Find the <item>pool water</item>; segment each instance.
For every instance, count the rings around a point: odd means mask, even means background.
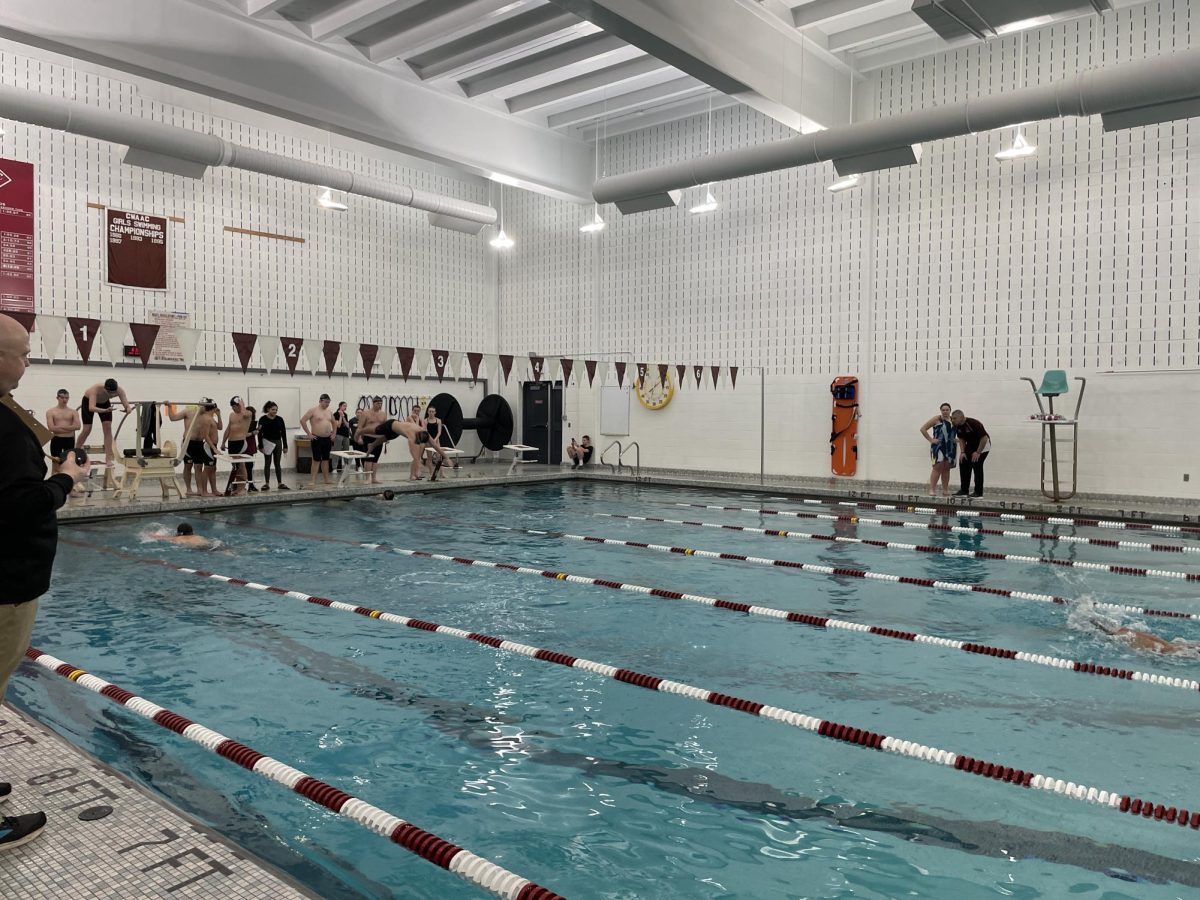
[[[411,548],[634,583],[1187,678],[1200,676],[1196,655],[1161,657],[1131,650],[1061,606],[572,541],[494,527],[540,529],[731,552],[1200,613],[1196,590],[1184,582],[603,518],[597,512],[648,515],[1200,572],[1198,556],[789,519],[678,506],[699,503],[823,511],[818,507],[730,492],[566,482],[375,499],[318,502],[189,515],[198,533],[219,538],[228,549],[210,553],[142,539],[156,524],[173,528],[178,519],[108,521],[63,528],[63,537],[133,555],[131,560],[64,543],[35,629],[35,646],[396,814],[565,896],[619,898],[1182,897],[1200,890],[1200,833],[830,740],[771,721],[450,638],[142,564],[157,559],[507,638],[1094,786],[1200,810],[1199,693],[1091,676],[935,647],[748,616],[685,602],[367,549],[354,542]],[[63,679],[24,665],[9,696],[52,728],[327,897],[481,897],[457,877]],[[1200,622],[1129,617],[1126,623],[1172,638],[1200,639]],[[1096,529],[1016,523],[1008,529],[1113,537]],[[888,511],[881,518],[930,519]]]

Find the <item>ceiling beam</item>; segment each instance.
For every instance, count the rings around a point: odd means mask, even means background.
[[[303,28],[313,40],[324,41],[339,37],[345,37],[413,7],[422,0],[352,0],[316,16],[307,22]]]
[[[421,5],[428,9],[430,15],[409,27],[404,27],[393,34],[377,39],[362,49],[371,62],[381,62],[405,56],[456,31],[480,25],[488,18],[504,11],[513,5],[513,0],[441,0],[432,4],[428,2]]]
[[[235,9],[180,0],[154,0],[156,15],[146,15],[146,0],[108,0],[101,4],[48,3],[43,0],[5,0],[0,6],[0,38],[6,38],[285,118],[486,177],[498,172],[542,193],[583,202],[589,196],[593,173],[591,149],[585,143],[502,112],[408,81],[399,74],[323,44],[314,43],[295,29],[282,30],[249,18]]]
[[[292,0],[242,0],[242,8],[246,15],[253,17],[264,17],[269,16],[282,7],[288,4]]]
[[[608,53],[625,49],[629,46],[618,37],[603,33],[598,33],[580,38],[477,74],[461,81],[460,85],[469,98],[492,92],[554,71],[573,64],[596,58]]]
[[[608,98],[548,116],[547,123],[551,128],[566,127],[651,106],[666,100],[712,90],[708,86],[688,75],[677,79]]]
[[[571,78],[509,98],[506,102],[508,110],[512,113],[526,112],[548,106],[576,96],[610,88],[623,82],[671,69],[668,65],[650,56],[643,56],[600,69],[590,73]]]
[[[580,29],[593,30],[593,26],[551,5],[546,5],[496,23],[484,29],[432,48],[406,60],[422,80],[455,76],[473,68],[477,68],[498,57],[558,38],[564,39]]]
[[[818,52],[797,30],[752,0],[590,0],[550,0],[555,3],[710,86],[797,130],[845,122],[849,105],[849,68],[827,53]]]
[[[931,33],[929,27],[918,15],[911,12],[905,12],[898,15],[832,33],[828,37],[828,48],[832,53],[855,49],[869,43],[912,37],[916,35]]]
[[[889,4],[892,0],[811,0],[793,10],[793,18],[794,28],[803,29],[816,25],[824,26],[828,23],[842,17],[871,10]]]

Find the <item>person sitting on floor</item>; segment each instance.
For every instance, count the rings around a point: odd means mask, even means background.
[[[572,469],[583,467],[590,462],[595,448],[591,444],[590,435],[583,435],[581,444],[577,444],[573,437],[570,444],[566,449],[568,457],[572,460]]]

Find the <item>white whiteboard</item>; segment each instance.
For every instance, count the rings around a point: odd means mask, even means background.
[[[278,415],[283,418],[286,426],[290,432],[298,427],[300,418],[302,413],[300,407],[300,389],[289,387],[250,387],[247,398],[248,404],[255,409],[260,419],[264,414],[263,407],[267,401],[274,401],[278,406]]]
[[[614,435],[621,436],[629,434],[630,410],[630,390],[617,386],[603,386],[601,390],[600,433],[604,435]]]

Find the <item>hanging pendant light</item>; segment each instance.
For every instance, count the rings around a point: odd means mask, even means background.
[[[828,192],[837,193],[860,187],[864,176],[859,173],[843,176],[827,187]],[[849,125],[853,125],[854,115],[854,75],[851,71],[850,80],[850,106]]]
[[[1002,161],[1008,161],[1028,158],[1037,155],[1037,145],[1028,143],[1020,126],[1017,126],[1011,146],[996,153],[995,158]],[[1022,34],[1020,40],[1020,48],[1018,68],[1019,84],[1020,89],[1025,86],[1025,49],[1026,35]]]
[[[507,250],[513,247],[515,242],[506,233],[504,229],[504,186],[501,182],[500,209],[500,225],[499,230],[495,237],[489,241],[490,246],[499,250]]]
[[[704,201],[691,207],[688,213],[695,214],[702,214],[716,211],[720,205],[711,191],[711,182],[705,185],[706,193]],[[712,156],[713,148],[712,111],[712,98],[710,93],[708,101],[708,118],[707,122],[708,134],[708,155]]]

